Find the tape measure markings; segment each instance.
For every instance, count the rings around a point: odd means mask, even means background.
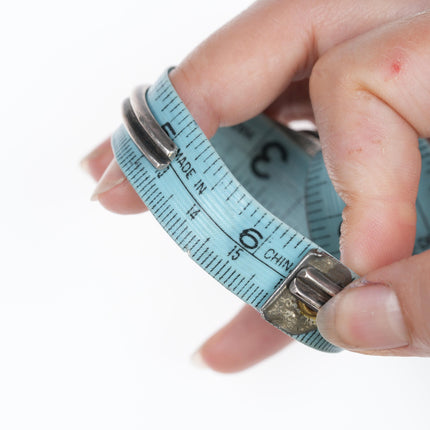
[[[253,273],[249,277],[243,276],[241,277],[237,275],[233,279],[227,286],[237,293],[239,297],[258,307],[266,300],[270,293],[275,289],[278,282],[273,283],[272,291],[268,292],[260,289],[254,280],[257,274]],[[150,200],[153,195],[160,192],[158,188],[153,182],[155,178],[150,179],[150,175],[140,175],[136,174],[134,175],[125,168],[126,175],[134,180],[138,191],[141,195],[150,205],[154,203],[154,199]],[[204,268],[215,277],[222,281],[223,277],[227,275],[228,272],[232,270],[232,266],[223,258],[217,253],[210,254],[212,258]],[[181,243],[181,235],[187,230],[186,221],[180,217],[175,220],[175,225],[164,225],[165,228],[169,229],[172,236],[179,244],[183,246],[184,239]],[[251,242],[257,239],[251,235],[251,241],[247,248],[258,248],[253,252],[251,252],[239,242],[228,235],[228,236],[242,252],[245,251],[249,254],[258,259],[259,262],[271,268],[279,277],[280,271],[257,256],[257,253],[261,247],[256,246]],[[261,212],[259,207],[253,207],[251,198],[247,203],[245,198],[245,203],[242,207],[240,213],[250,212],[253,208],[253,212],[249,214],[250,219],[259,215],[259,218],[254,225],[261,223],[266,214]],[[220,168],[212,174],[217,180],[212,187],[212,190],[222,184],[228,173],[224,171],[222,164]],[[171,169],[181,182],[188,193],[192,197],[192,195],[186,187],[183,180],[180,175],[173,166],[174,162],[167,170]],[[298,237],[298,233],[294,233],[285,241],[284,248],[293,242]],[[129,163],[133,170],[138,162],[135,154],[130,158]],[[298,248],[305,238],[299,237],[294,248]],[[288,235],[290,229],[286,228],[281,235],[283,237]],[[233,192],[241,188],[236,184],[236,188],[230,192],[229,201]],[[123,160],[120,154],[118,154],[118,161],[123,166]],[[231,180],[224,185],[226,190],[233,181]],[[272,234],[280,229],[282,224],[278,224]],[[213,217],[209,217],[216,225],[220,228],[219,223],[214,220]],[[241,232],[247,238],[247,229]],[[307,251],[310,245],[303,249],[301,254]],[[244,197],[239,197],[238,202],[244,201]],[[273,224],[273,220],[267,223],[268,227]],[[181,159],[180,156],[176,160],[179,164]],[[156,216],[160,214],[153,208]],[[281,279],[286,275],[283,272],[280,277]],[[184,133],[185,127],[179,132]],[[210,238],[207,238],[205,242],[208,243]],[[199,205],[200,209],[204,209],[202,205]],[[175,230],[172,229],[179,223]],[[183,122],[185,117],[179,120]],[[127,152],[125,156],[131,156]],[[196,259],[196,255],[190,255]],[[204,213],[208,216],[206,209]],[[214,271],[220,266],[217,272]],[[210,165],[214,165],[214,160]],[[158,175],[166,174],[162,172]],[[191,120],[188,125],[192,124]],[[267,236],[266,240],[270,239]],[[246,196],[247,193],[242,194]],[[233,275],[234,271],[230,274]],[[121,142],[123,145],[125,142]],[[164,208],[166,211],[168,208]],[[280,257],[278,257],[278,263]],[[237,285],[234,285],[236,281]],[[204,143],[199,144],[199,146]],[[222,229],[224,233],[226,232]]]
[[[167,168],[157,172],[135,145],[124,127],[120,127],[112,138],[113,148],[119,164],[130,182],[163,227],[186,253],[217,280],[243,300],[260,310],[278,287],[292,272],[299,262],[315,244],[305,237],[310,236],[318,245],[338,256],[339,227],[342,220],[341,215],[344,205],[333,189],[320,154],[316,155],[310,139],[276,125],[270,120],[261,116],[240,125],[219,130],[212,140],[208,141],[175,92],[166,73],[147,93],[147,102],[157,121],[179,148],[176,156]],[[336,347],[328,343],[314,329],[293,337],[315,348],[326,351],[338,351]],[[426,205],[417,204],[419,215],[417,225],[421,242],[430,245],[429,223],[425,213],[430,213],[426,199]],[[424,149],[422,175],[430,173],[428,145]],[[428,185],[425,190],[428,196]]]
[[[225,196],[222,205],[233,200],[234,194],[241,190],[235,202],[239,214],[255,220],[251,227],[240,232],[239,240],[227,235],[216,217],[210,216],[206,208],[194,199],[191,207],[188,201],[188,214],[193,209],[199,210],[200,219],[204,215],[208,219],[200,224],[206,227],[212,222],[234,245],[229,251],[230,257],[242,258],[245,253],[251,256],[275,274],[269,282],[270,288],[261,288],[262,270],[255,267],[255,273],[233,266],[221,253],[210,250],[212,236],[203,237],[187,232],[189,221],[179,214],[180,205],[172,207],[173,203],[161,202],[160,191],[154,181],[162,179],[164,175],[174,174],[187,192],[188,197],[194,197],[185,184],[186,180],[177,169],[183,168],[186,158],[182,160],[180,152],[174,162],[165,170],[154,175],[152,166],[147,167],[149,163],[135,148],[124,129],[119,129],[113,139],[116,156],[126,175],[162,225],[182,248],[187,247],[186,251],[213,276],[220,281],[246,302],[259,308],[273,292],[294,264],[284,257],[276,256],[273,261],[279,265],[267,263],[259,254],[260,250],[270,240],[272,235],[278,233],[284,240],[283,248],[292,244],[300,251],[299,256],[305,253],[311,245],[301,246],[305,239],[296,233],[290,234],[290,229],[275,218],[269,219],[265,211],[258,207],[246,191],[232,180],[224,181],[229,173],[215,154],[203,159],[211,163],[202,170],[208,172],[210,168],[214,170],[212,174],[213,180],[210,184],[198,185],[198,192],[203,193],[209,185],[212,190],[223,185],[225,191],[229,189],[229,194]],[[321,342],[319,333],[306,333],[306,340]],[[262,243],[258,243],[263,237],[255,227],[270,229],[270,234],[265,237]],[[337,350],[333,346],[326,344],[325,350]],[[180,115],[176,118],[183,123],[186,119]],[[216,170],[212,167],[219,163],[220,165]],[[174,200],[174,195],[170,194],[170,201]],[[188,166],[186,174],[189,170],[196,167]],[[199,141],[199,147],[206,143]],[[188,138],[194,133],[189,131]],[[174,203],[181,203],[184,207],[184,201]],[[193,123],[189,120],[188,127]],[[204,232],[205,228],[197,229]],[[247,245],[243,240],[250,241]],[[179,132],[184,133],[184,127]],[[129,150],[122,150],[128,146]],[[180,213],[186,212],[183,208]],[[214,207],[212,202],[210,208]],[[200,247],[195,246],[200,243]]]
[[[149,200],[154,194],[159,193],[159,188],[154,184],[155,178],[148,174],[139,175],[134,166],[140,161],[137,154],[130,155],[130,151],[126,151],[117,155],[118,162],[123,166],[125,161],[129,167],[124,167],[124,172],[129,178],[135,182],[137,190],[146,201],[149,207],[154,200]],[[259,291],[259,287],[251,282],[255,277],[255,274],[248,277],[244,276],[240,279],[237,275],[233,282],[229,282],[229,287],[236,292],[238,296],[252,304],[259,306],[262,302],[269,294],[263,290]],[[218,253],[212,252],[207,258],[212,257],[204,267],[212,276],[222,281],[222,279],[233,267]],[[163,227],[168,230],[178,245],[184,248],[185,237],[181,239],[181,236],[186,232],[188,228],[186,219],[173,217],[166,223],[160,217],[159,220]],[[239,249],[242,245],[225,232],[207,212],[194,198],[185,186],[180,176],[173,166],[169,166],[169,169],[173,171],[196,204],[196,211],[198,207]],[[245,251],[251,255],[264,265],[272,270],[280,277],[284,276],[282,273],[257,257],[247,249],[241,248]],[[193,254],[193,247],[189,246],[190,256],[197,261],[207,252],[208,248],[201,255],[197,256],[197,252],[200,252],[200,248]],[[120,141],[120,146],[124,145],[128,139],[125,135],[124,140]],[[158,217],[160,216],[160,212],[155,209],[153,214]],[[210,243],[210,236],[204,239],[205,244]],[[176,210],[168,205],[164,210]],[[242,284],[244,285],[238,290],[236,289]],[[250,300],[253,295],[255,295],[254,300]],[[173,198],[173,194],[171,194],[169,199]],[[204,265],[206,260],[200,263]]]
[[[225,229],[221,227],[220,220],[213,216],[209,215],[207,209],[202,205],[197,203],[196,199],[193,199],[195,203],[199,205],[200,210],[204,210],[205,215],[216,225],[219,230],[231,240],[233,244],[255,258],[259,263],[264,265],[272,270],[280,277],[286,276],[285,271],[280,271],[279,268],[267,262],[259,254],[261,246],[254,245],[254,241],[261,238],[258,236],[253,236],[252,234],[261,234],[261,233],[245,230],[241,232],[245,241],[247,239],[251,242],[245,246],[238,240],[226,233]],[[243,214],[248,213],[249,218],[256,218],[258,215],[261,221],[265,215],[258,206],[254,207],[251,198],[243,206],[240,212]],[[220,168],[212,174],[217,179],[213,184],[211,188],[212,191],[222,184],[226,187],[234,181],[230,180],[228,184],[224,184],[224,180],[228,176],[229,172],[221,164]],[[147,202],[158,190],[154,183],[148,189],[147,185],[142,185],[145,183],[146,177],[141,178],[138,190]],[[296,249],[301,245],[304,240],[304,237],[298,237],[296,233],[290,235],[287,227],[283,235],[288,235],[289,238],[282,247],[284,248],[293,243],[293,244]],[[182,127],[176,136],[176,137],[183,133],[192,123],[194,126],[187,135],[189,138],[195,130],[195,124],[192,120],[186,121],[187,117],[184,112],[182,119],[180,116],[176,119],[179,125],[185,122],[186,126]],[[173,166],[181,162],[181,154],[178,154],[174,162],[166,171],[170,169],[181,182],[184,187],[184,190],[193,198],[192,194],[188,189],[180,175]],[[293,264],[286,259],[282,262],[284,268],[290,269]],[[172,230],[171,233],[177,241],[182,240],[180,236],[176,236],[179,229],[177,226],[176,230]],[[197,189],[201,191],[207,186],[203,184],[201,179],[197,184]],[[207,268],[216,278],[217,272],[213,273],[214,268],[208,266]],[[221,262],[222,258],[218,255],[218,261],[215,263],[217,268]],[[236,187],[230,191],[236,191],[241,188],[239,184],[236,184]],[[299,255],[305,252],[310,246],[305,246]],[[204,141],[201,141],[197,144],[200,146],[204,145]],[[181,220],[181,227],[185,224],[185,220]],[[258,219],[252,224],[254,225],[258,225]],[[172,226],[165,225],[166,228],[172,228]],[[210,150],[206,143],[206,150]],[[171,92],[169,92],[169,97],[171,97]],[[252,211],[250,214],[250,209],[252,206]],[[298,240],[294,243],[292,242],[296,239]],[[271,239],[268,236],[266,240]],[[163,111],[163,107],[159,110]],[[135,158],[131,161],[135,162]],[[152,183],[154,178],[153,177],[151,181]],[[243,198],[238,200],[243,201]],[[210,163],[213,165],[214,161]],[[179,219],[175,221],[178,223]],[[278,231],[279,227],[275,230]],[[280,260],[278,257],[278,263]]]
[[[222,228],[212,217],[205,209],[195,198],[194,196],[189,190],[173,166],[170,166],[171,170],[174,172],[178,179],[182,184],[184,188],[189,194],[196,204],[205,214],[217,227],[218,229],[236,245],[239,247],[242,245],[232,237],[231,237],[229,233]],[[254,252],[250,252],[245,246],[244,251],[248,253],[258,260],[261,263],[265,265],[276,273],[280,276],[284,275],[264,261],[257,257],[255,254],[258,248]],[[249,216],[253,217],[257,213],[258,209],[257,207],[254,212]],[[226,175],[227,171],[226,174],[215,184],[218,185]],[[294,234],[290,240],[287,244],[296,236]],[[261,221],[257,221],[257,223],[253,225],[255,226]],[[211,188],[212,192],[216,186]],[[177,244],[181,246],[181,242]],[[277,230],[276,228],[273,233]],[[261,215],[265,216],[266,214]],[[216,277],[217,273],[214,277]]]

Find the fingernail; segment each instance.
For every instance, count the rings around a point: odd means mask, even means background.
[[[125,181],[125,177],[123,173],[114,158],[111,162],[103,174],[94,191],[91,197],[92,201],[98,200],[99,195],[108,191],[118,185]]]
[[[83,170],[90,175],[91,175],[90,164],[89,159],[86,157],[82,159],[79,164],[82,169]]]
[[[392,349],[408,345],[408,335],[397,296],[393,290],[386,285],[358,282],[356,288],[349,287],[325,304],[317,314],[317,324],[322,336],[332,343],[347,349],[359,351]]]
[[[200,368],[207,368],[209,367],[205,360],[204,360],[201,350],[197,350],[191,357],[191,362],[195,367]]]

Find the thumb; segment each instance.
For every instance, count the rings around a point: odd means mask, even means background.
[[[423,253],[371,272],[369,275],[354,282],[322,307],[317,316],[317,325],[324,338],[333,343],[346,349],[378,355],[417,356],[430,356],[430,251]]]

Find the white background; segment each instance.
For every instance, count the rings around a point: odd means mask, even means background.
[[[148,214],[124,217],[110,213],[88,199],[95,184],[78,168],[79,160],[120,123],[120,103],[136,84],[153,81],[166,66],[176,64],[197,43],[249,4],[247,0],[207,2],[202,0],[42,1],[11,2],[0,11],[1,76],[0,85],[0,182],[2,201],[0,233],[0,429],[239,429],[290,428],[344,429],[427,428],[430,374],[427,359],[367,357],[345,352],[337,355],[318,353],[298,343],[250,370],[234,375],[222,375],[192,366],[190,356],[203,340],[240,308],[240,301],[223,289],[180,251]]]

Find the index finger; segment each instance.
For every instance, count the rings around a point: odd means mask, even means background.
[[[403,0],[390,1],[390,8],[386,8],[387,0],[372,1],[358,10],[354,1],[348,0],[341,2],[333,0],[308,2],[265,0],[256,3],[210,37],[188,56],[171,74],[171,80],[177,92],[207,137],[211,137],[219,126],[235,124],[248,119],[263,111],[294,81],[308,77],[317,58],[331,46],[375,26],[406,13],[412,13],[418,7]],[[123,203],[140,206],[136,196],[120,196],[121,193],[135,193],[130,187],[123,186],[119,193],[103,184],[98,188],[104,191],[97,198],[106,208],[124,213]],[[367,14],[370,7],[376,12],[371,15]],[[134,208],[127,208],[128,213]]]

